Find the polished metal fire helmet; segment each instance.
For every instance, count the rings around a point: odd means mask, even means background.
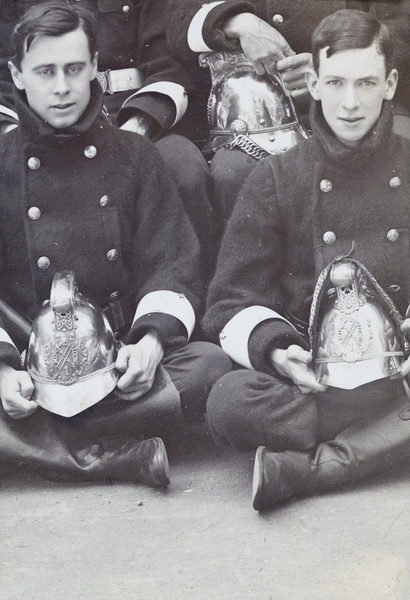
[[[95,404],[110,393],[116,385],[118,375],[114,368],[117,352],[116,342],[110,326],[101,309],[78,292],[73,271],[63,271],[54,276],[51,289],[50,300],[45,302],[32,327],[29,343],[27,362],[28,371],[34,383],[33,399],[42,407],[61,416],[70,417]]]
[[[242,53],[209,52],[201,54],[199,59],[201,66],[209,66],[212,80],[212,87],[208,102],[208,118],[210,126],[210,136],[203,152],[215,151],[224,145],[230,149],[239,148],[257,159],[273,154],[281,154],[294,146],[302,139],[309,136],[299,122],[292,99],[285,87],[279,73],[272,75],[258,75],[252,64]]]
[[[339,388],[352,389],[364,384],[399,373],[401,363],[408,354],[408,345],[400,329],[402,318],[391,300],[374,278],[358,260],[342,258],[334,261],[320,274],[313,298],[309,329],[311,340],[314,366],[317,379],[320,383]]]

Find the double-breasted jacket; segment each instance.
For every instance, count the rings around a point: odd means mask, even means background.
[[[322,269],[336,257],[350,254],[365,265],[404,315],[410,300],[410,142],[392,133],[391,103],[385,103],[379,121],[358,147],[350,149],[336,139],[324,120],[320,103],[313,102],[311,114],[315,134],[283,155],[265,159],[255,168],[241,192],[223,241],[215,277],[210,288],[204,323],[207,332],[216,342],[220,334],[222,346],[229,350],[235,348],[234,359],[242,364],[271,372],[271,365],[267,358],[269,348],[276,345],[296,343],[306,347],[307,343],[300,332],[306,331],[315,283]]]

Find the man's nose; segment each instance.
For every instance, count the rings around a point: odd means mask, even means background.
[[[348,110],[352,110],[356,109],[359,105],[359,99],[357,91],[353,85],[347,85],[344,91],[343,102],[343,107]]]
[[[65,94],[69,91],[69,87],[66,74],[64,70],[60,70],[56,72],[54,79],[53,92],[60,95]]]

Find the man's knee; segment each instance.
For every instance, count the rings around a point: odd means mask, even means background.
[[[212,180],[208,166],[201,152],[191,141],[184,137],[176,134],[168,134],[154,143],[162,158],[179,187],[186,187],[188,180],[193,185],[196,183],[209,186]]]

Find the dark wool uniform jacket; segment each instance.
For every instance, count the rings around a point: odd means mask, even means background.
[[[83,7],[94,14],[98,53],[98,67],[100,71],[130,68],[136,67],[141,71],[145,93],[134,96],[135,90],[116,93],[112,95],[106,94],[106,103],[111,113],[116,114],[127,99],[126,106],[119,116],[119,125],[129,118],[130,109],[136,108],[144,111],[156,120],[159,129],[164,133],[171,127],[176,117],[176,106],[185,87],[188,92],[194,91],[194,83],[190,74],[176,59],[171,56],[166,47],[166,0],[58,0],[64,4]],[[10,57],[9,39],[13,28],[18,19],[32,6],[44,3],[50,0],[0,0],[0,80],[11,81],[6,62]],[[160,93],[159,89],[150,87],[163,82],[170,82],[183,87],[175,95],[172,87],[168,93]],[[8,118],[4,113],[3,120]]]
[[[16,310],[33,319],[45,300],[49,298],[54,273],[67,269],[74,270],[79,291],[103,308],[109,304],[111,294],[117,292],[119,297],[132,293],[134,310],[141,298],[152,292],[167,290],[179,298],[185,294],[188,311],[198,307],[200,294],[198,279],[198,242],[172,182],[166,177],[163,163],[153,146],[141,136],[120,130],[99,119],[102,93],[98,83],[92,82],[91,101],[83,116],[77,124],[66,130],[55,130],[39,119],[28,106],[24,93],[16,92],[20,126],[0,138],[0,296]],[[183,345],[187,338],[186,328],[164,304],[163,310],[152,314],[148,311],[135,322],[127,340],[130,344],[136,341],[150,328],[156,329],[165,347]],[[7,353],[9,344],[2,344],[3,351]]]
[[[307,349],[307,342],[298,331],[307,325],[314,287],[320,272],[333,258],[351,253],[368,268],[404,315],[410,299],[410,141],[392,134],[391,103],[385,103],[379,120],[357,148],[348,148],[336,139],[324,120],[320,103],[313,101],[311,115],[315,134],[283,155],[265,158],[254,170],[241,191],[223,240],[215,276],[210,288],[203,327],[215,342],[223,330],[221,341],[223,347],[234,344],[245,360],[236,360],[242,364],[262,371],[273,372],[267,357],[273,347],[287,347],[294,342]],[[288,319],[295,329],[281,317]]]
[[[311,34],[323,18],[341,9],[350,8],[368,11],[370,10],[392,30],[394,35],[396,55],[396,66],[400,72],[399,85],[394,99],[398,106],[397,112],[402,112],[403,106],[410,110],[410,3],[406,0],[388,0],[372,2],[367,0],[227,0],[220,2],[213,0],[168,0],[169,21],[170,25],[167,30],[169,46],[181,62],[191,60],[192,64],[197,60],[188,42],[188,31],[195,16],[202,7],[213,6],[209,12],[205,13],[193,29],[197,42],[205,44],[202,51],[210,50],[217,51],[241,51],[238,40],[225,38],[223,27],[227,19],[241,13],[253,13],[265,21],[281,34],[296,53],[311,52]]]

